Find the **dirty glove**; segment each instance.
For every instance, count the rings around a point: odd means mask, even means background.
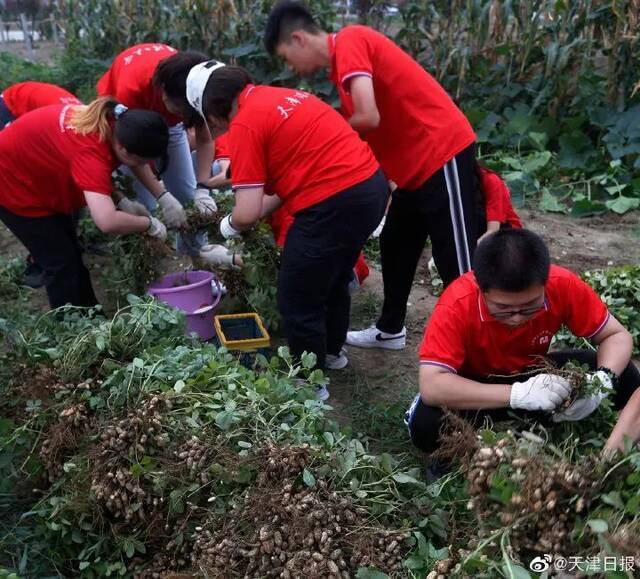
[[[371,238],[376,238],[380,237],[386,221],[386,214],[382,219],[379,224],[370,235]]]
[[[178,200],[169,192],[165,191],[157,200],[163,212],[166,223],[169,227],[177,228],[186,224],[187,218],[184,209]]]
[[[552,411],[562,403],[569,395],[571,388],[567,380],[559,376],[551,374],[540,374],[530,378],[523,382],[515,382],[512,386],[510,401],[511,408],[533,411]]]
[[[214,266],[226,266],[235,269],[240,269],[236,264],[234,259],[235,255],[234,253],[224,246],[220,245],[203,245],[200,250],[200,258],[209,265]]]
[[[196,208],[200,213],[205,214],[211,213],[212,214],[217,211],[217,206],[213,198],[211,197],[209,189],[201,187],[198,187],[195,191],[194,200],[194,204]]]
[[[123,197],[117,204],[117,209],[121,211],[133,215],[150,217],[150,214],[146,207],[141,203],[137,201],[128,199],[127,197]]]
[[[241,237],[241,232],[235,229],[232,223],[231,218],[231,214],[228,214],[220,223],[220,232],[222,236],[226,239],[238,238]]]
[[[613,385],[611,377],[604,370],[599,370],[593,373],[589,373],[585,376],[588,386],[596,391],[599,387],[601,392],[597,392],[593,395],[575,400],[570,406],[561,412],[554,414],[552,418],[553,422],[570,421],[578,421],[588,416],[597,409],[601,402],[608,396],[609,392],[613,390]]]
[[[146,232],[149,236],[165,241],[167,236],[167,230],[165,226],[161,221],[154,217],[150,216],[149,217],[150,224]]]

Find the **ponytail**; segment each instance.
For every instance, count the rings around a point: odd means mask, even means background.
[[[87,106],[77,106],[73,108],[71,119],[71,125],[79,135],[97,134],[101,142],[108,142],[115,139],[130,153],[146,159],[166,159],[169,135],[168,125],[160,114],[152,111],[137,109],[128,109],[112,97],[100,97]]]
[[[118,103],[113,97],[106,96],[98,98],[86,106],[80,105],[74,106],[71,118],[71,124],[77,133],[84,136],[89,134],[98,133],[100,141],[104,142],[110,139],[112,132],[112,123],[115,117],[114,110]]]

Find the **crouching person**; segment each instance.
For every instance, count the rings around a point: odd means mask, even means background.
[[[480,424],[488,417],[495,421],[507,419],[512,413],[545,421],[581,420],[593,412],[608,394],[617,408],[624,406],[640,382],[640,375],[631,362],[632,337],[611,314],[595,292],[575,274],[561,267],[550,264],[549,252],[542,239],[529,230],[506,229],[492,234],[478,245],[474,259],[474,269],[453,282],[441,296],[428,323],[420,350],[419,394],[407,413],[407,423],[413,443],[427,453],[438,448],[444,409],[456,411],[473,423]],[[600,393],[574,401],[567,409],[560,408],[571,392],[569,383],[562,377],[536,369],[544,358],[559,366],[572,359],[591,368],[586,380],[599,381]],[[548,352],[552,338],[563,324],[574,334],[589,339],[598,349]]]

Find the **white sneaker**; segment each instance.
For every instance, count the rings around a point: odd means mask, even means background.
[[[338,355],[327,354],[325,360],[325,367],[330,370],[340,370],[345,368],[348,364],[348,359],[346,355],[346,351],[343,347]]]
[[[316,386],[316,398],[321,401],[326,401],[330,396],[329,392],[326,386],[322,385],[320,386]]]
[[[396,334],[392,334],[381,332],[375,325],[363,330],[357,331],[348,331],[346,342],[349,345],[362,348],[377,348],[395,350],[405,349],[406,343],[406,328],[403,328],[401,332]]]

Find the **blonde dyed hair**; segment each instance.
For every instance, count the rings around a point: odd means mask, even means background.
[[[98,134],[101,142],[107,141],[111,136],[112,132],[110,122],[113,118],[114,108],[118,103],[113,97],[101,97],[93,101],[88,105],[78,105],[73,107],[70,123],[79,135]]]

